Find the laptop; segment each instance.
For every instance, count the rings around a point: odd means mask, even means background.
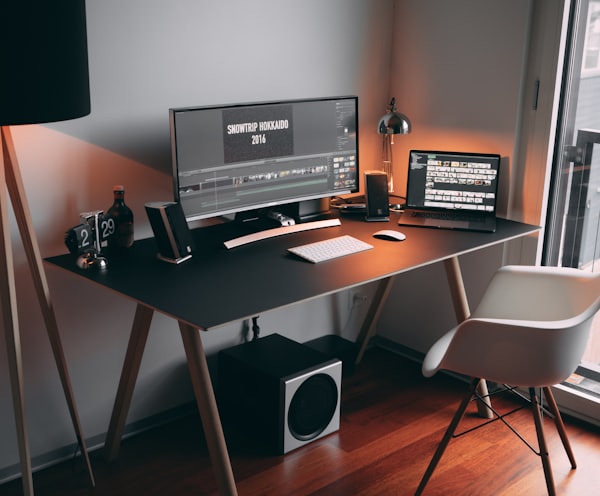
[[[407,181],[406,207],[397,224],[425,227],[490,232],[494,232],[496,228],[497,195],[499,176],[500,156],[495,154],[447,152],[420,150],[411,150],[409,154],[409,163]]]

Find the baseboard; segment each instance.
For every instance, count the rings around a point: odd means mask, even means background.
[[[193,401],[139,420],[126,425],[122,439],[126,439],[130,437],[197,412],[197,403]],[[31,458],[32,472],[36,472],[60,463],[66,461],[74,459],[81,456],[78,445],[76,442],[70,444],[33,457]],[[21,467],[19,463],[0,468],[0,485],[21,477]],[[105,443],[106,433],[96,435],[86,438],[86,445],[89,453],[103,448]]]
[[[422,364],[426,354],[407,347],[383,337],[376,336],[372,338],[370,346],[376,346],[396,354],[417,363]],[[470,381],[469,377],[453,372],[445,370],[440,370],[438,373],[447,375],[460,380],[466,383]]]
[[[400,344],[387,338],[375,335],[370,341],[369,346],[375,346],[386,350],[418,363],[422,363],[424,359],[425,354]]]

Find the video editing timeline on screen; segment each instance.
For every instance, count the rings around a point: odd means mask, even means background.
[[[293,101],[204,108],[171,109],[171,123],[174,170],[175,194],[189,220],[211,217],[357,191],[359,185],[358,174],[357,97],[337,97],[326,99]]]
[[[497,167],[491,159],[482,158],[478,161],[473,161],[473,158],[465,159],[458,157],[450,160],[446,157],[434,155],[426,155],[418,153],[411,154],[410,166],[413,172],[417,170],[423,171],[418,176],[424,187],[411,188],[411,192],[419,191],[423,198],[411,198],[409,203],[429,207],[434,207],[486,212],[493,212],[495,203],[497,175]]]

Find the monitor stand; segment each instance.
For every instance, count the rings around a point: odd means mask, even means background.
[[[302,201],[294,204],[297,208],[297,217],[300,221],[304,221],[313,219],[322,218],[330,213],[330,198],[322,198]]]
[[[325,218],[329,211],[329,198],[299,202],[278,206],[271,209],[261,209],[237,213],[233,222],[243,223],[246,229],[250,223],[256,223],[256,229],[249,234],[237,237],[224,242],[225,247],[229,249],[260,240],[296,232],[340,225],[339,219]]]
[[[234,221],[244,223],[252,221],[258,221],[261,219],[273,219],[281,225],[291,225],[285,218],[291,219],[293,222],[298,223],[310,220],[322,218],[330,213],[330,198],[319,198],[317,199],[299,201],[270,208],[265,208],[235,213]]]

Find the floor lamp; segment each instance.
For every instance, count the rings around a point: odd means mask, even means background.
[[[62,0],[58,2],[37,0],[32,2],[12,2],[0,9],[4,21],[0,36],[0,66],[2,70],[0,81],[0,124],[1,128],[0,157],[0,301],[6,345],[24,494],[28,496],[33,494],[30,451],[26,423],[21,349],[9,213],[9,195],[26,255],[75,432],[93,487],[94,478],[78,415],[41,257],[25,195],[10,127],[15,125],[47,123],[77,118],[90,114],[90,107],[85,0]]]

